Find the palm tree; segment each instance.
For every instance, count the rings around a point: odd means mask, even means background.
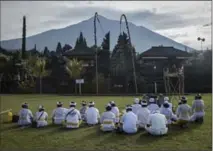
[[[9,57],[1,53],[0,54],[0,93],[1,91],[1,86],[2,80],[4,73],[5,70],[9,60]]]
[[[48,76],[50,73],[50,71],[47,71],[46,68],[46,59],[44,58],[38,58],[34,60],[30,60],[33,61],[30,63],[32,63],[31,65],[32,69],[31,67],[31,72],[34,77],[39,78],[40,84],[39,83],[40,87],[40,95],[42,92],[42,81],[43,77]]]
[[[76,80],[76,79],[80,78],[83,71],[83,62],[81,61],[76,60],[78,59],[74,59],[70,60],[66,58],[63,59],[67,62],[66,63],[65,67],[67,72],[72,79]],[[75,93],[76,91],[76,82],[75,84]]]

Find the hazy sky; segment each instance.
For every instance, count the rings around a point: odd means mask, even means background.
[[[80,22],[93,16],[96,11],[101,15],[114,20],[119,20],[120,16],[122,13],[126,14],[128,21],[129,21],[139,26],[144,26],[147,28],[159,33],[176,41],[187,45],[193,48],[200,49],[200,42],[196,41],[198,36],[205,37],[206,40],[204,44],[203,43],[204,48],[211,47],[211,26],[203,27],[203,25],[211,23],[211,1],[160,1],[157,2],[153,1],[85,1],[34,1],[7,1],[1,1],[1,40],[4,40],[16,38],[20,38],[22,34],[22,18],[24,14],[27,18],[27,37],[47,30],[60,28]]]

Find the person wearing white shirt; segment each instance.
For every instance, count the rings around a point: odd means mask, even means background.
[[[107,104],[106,109],[107,110],[103,113],[102,114],[100,120],[101,126],[101,130],[104,131],[113,131],[115,128],[116,118],[115,114],[110,110],[112,109],[111,104]]]
[[[167,102],[165,102],[162,106],[160,110],[160,113],[164,115],[165,115],[166,119],[167,119],[167,123],[170,124],[172,123],[173,117],[174,116],[172,111],[169,107],[169,103]]]
[[[147,108],[149,109],[151,114],[157,110],[159,110],[160,109],[158,105],[156,103],[154,98],[150,98],[149,100],[149,104]]]
[[[152,113],[154,114],[150,114],[147,122],[147,126],[145,127],[146,131],[152,135],[163,135],[167,134],[168,130],[167,124],[167,120],[165,116],[166,115],[160,114],[159,110],[157,110]]]
[[[111,107],[111,112],[113,112],[115,114],[116,118],[116,124],[119,123],[120,118],[120,114],[119,110],[114,101],[110,101]]]
[[[70,129],[75,128],[79,128],[79,127],[81,123],[82,122],[81,117],[79,110],[78,110],[75,108],[77,104],[76,102],[71,102],[70,105],[70,107],[67,111],[65,117],[65,122],[66,128],[72,128]]]
[[[53,110],[52,117],[52,123],[58,125],[59,125],[63,124],[65,117],[65,113],[66,115],[67,109],[63,107],[62,108],[63,104],[62,102],[57,102],[57,108]]]
[[[132,106],[132,112],[136,115],[138,111],[141,107],[141,105],[139,103],[140,100],[137,98],[134,99],[134,104]]]
[[[30,109],[28,109],[28,103],[24,103],[22,104],[22,108],[19,112],[19,116],[18,125],[21,126],[27,126],[32,124],[33,116],[33,115]]]
[[[193,115],[191,117],[190,121],[194,121],[196,122],[203,123],[203,118],[205,114],[204,107],[204,101],[202,100],[202,96],[199,94],[195,96],[195,100],[193,101],[192,108]]]
[[[81,117],[83,121],[87,121],[86,120],[85,114],[87,109],[88,109],[87,104],[85,101],[82,101],[82,106],[80,110]]]
[[[179,125],[184,128],[185,127],[187,127],[187,125],[190,120],[191,108],[187,103],[187,99],[186,97],[182,97],[181,100],[182,104],[179,105],[176,112],[177,116],[177,120],[178,118],[177,122],[173,123]]]
[[[164,98],[163,94],[160,94],[157,100],[157,104],[160,108],[162,106],[164,102]]]
[[[164,97],[164,103],[168,103],[169,104],[169,108],[173,111],[173,106],[171,102],[169,101],[169,97]]]
[[[141,103],[141,107],[138,111],[137,113],[138,123],[139,128],[145,128],[145,127],[147,123],[148,118],[150,114],[150,112],[147,107],[147,105],[148,105],[146,101],[142,101]]]
[[[44,106],[40,105],[39,106],[38,110],[39,109],[38,113],[37,111],[35,115],[35,120],[37,124],[37,127],[44,127],[48,125],[47,121],[48,117],[47,111],[46,113],[45,110]]]
[[[100,116],[99,111],[98,109],[94,107],[95,103],[94,102],[90,102],[89,104],[89,108],[87,110],[85,115],[86,119],[86,123],[90,126],[95,125],[99,123]]]
[[[121,120],[122,126],[122,130],[126,133],[133,134],[131,133],[136,133],[138,129],[138,119],[136,115],[132,112],[132,106],[130,105],[129,104],[126,108],[126,113],[122,116]]]

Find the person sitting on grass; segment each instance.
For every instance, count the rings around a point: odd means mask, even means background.
[[[168,103],[169,104],[169,108],[173,111],[173,106],[171,102],[169,101],[169,97],[164,97],[164,103]],[[163,106],[162,105],[162,107],[163,107]]]
[[[141,105],[139,103],[140,100],[137,98],[134,99],[134,104],[132,106],[132,112],[136,115],[138,111],[141,107]]]
[[[18,125],[21,126],[28,126],[32,124],[33,119],[33,115],[30,109],[28,109],[28,103],[23,103],[22,106],[22,108],[19,112],[19,116]]]
[[[66,128],[72,128],[70,129],[75,128],[79,128],[80,125],[82,121],[81,119],[81,115],[79,111],[80,110],[78,110],[75,108],[77,104],[76,102],[71,102],[70,105],[70,107],[67,111],[65,117],[65,122]]]
[[[87,109],[88,109],[86,101],[82,101],[82,106],[80,110],[81,117],[83,121],[86,121],[85,114]]]
[[[170,104],[167,102],[165,102],[162,106],[160,110],[160,113],[164,115],[165,115],[166,119],[167,119],[167,123],[170,124],[171,124],[173,120],[176,120],[176,118],[172,118],[176,115],[173,115],[173,113],[170,107]]]
[[[44,106],[40,105],[39,106],[38,110],[35,115],[35,120],[37,124],[37,127],[44,127],[48,125],[47,121],[48,115],[46,111],[45,113],[45,109]]]
[[[146,131],[152,135],[163,135],[167,134],[168,130],[167,120],[165,116],[166,115],[160,114],[160,111],[158,110],[156,110],[152,112],[154,113],[149,115],[146,127],[145,126]]]
[[[117,125],[119,122],[120,113],[119,110],[114,101],[110,101],[111,107],[111,111],[114,113],[116,117],[116,121],[115,121]]]
[[[57,102],[57,108],[53,110],[52,117],[52,123],[58,125],[64,124],[63,123],[63,122],[65,118],[65,116],[67,109],[62,107],[63,105],[63,103],[61,102]]]
[[[148,105],[146,101],[145,100],[141,102],[141,107],[138,111],[137,113],[138,123],[139,128],[145,128],[145,126],[147,122],[150,112],[147,107],[147,105]]]
[[[93,106],[95,106],[95,103],[94,102],[90,102],[89,104],[89,108],[87,110],[85,116],[86,114],[86,123],[90,126],[91,126],[95,125],[99,123],[100,116],[99,111],[99,110]]]
[[[202,100],[202,96],[199,94],[198,93],[195,97],[195,99],[192,105],[192,109],[193,115],[191,117],[190,121],[194,121],[196,122],[203,123],[203,118],[205,114],[204,107],[204,101]]]
[[[112,109],[111,104],[107,104],[106,109],[107,110],[103,113],[102,114],[100,119],[101,127],[100,129],[103,131],[113,131],[115,128],[116,117],[115,114],[110,110]]]
[[[187,98],[183,96],[181,99],[181,103],[178,107],[176,112],[177,116],[177,121],[172,124],[178,125],[183,128],[187,127],[187,125],[190,119],[191,109],[191,108],[187,103]]]
[[[159,110],[159,108],[157,104],[156,103],[154,98],[150,98],[149,100],[149,104],[147,108],[149,109],[151,114],[153,114],[151,113],[157,110]]]
[[[138,129],[138,119],[136,115],[132,112],[132,107],[131,105],[127,105],[126,109],[126,113],[122,116],[121,121],[121,125],[119,127],[119,131],[122,131],[129,134],[136,133]]]
[[[163,94],[160,94],[157,100],[157,104],[160,108],[162,106],[164,102],[164,98]]]

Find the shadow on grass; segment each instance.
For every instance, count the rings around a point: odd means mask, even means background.
[[[63,132],[67,132],[74,131],[81,129],[85,129],[85,131],[88,130],[84,128],[90,128],[84,123],[82,123],[79,128],[75,129],[69,129],[67,128],[63,125],[64,126],[60,125],[52,125],[52,128],[55,128],[51,130],[53,131],[50,131],[46,134],[48,135],[55,134]]]
[[[188,127],[189,128],[180,128],[179,126],[175,125],[170,126],[167,134],[162,136],[154,136],[145,131],[140,135],[136,141],[137,144],[147,144],[152,143],[156,141],[161,140],[161,138],[163,138],[167,140],[169,140],[173,138],[171,137],[175,137],[182,134],[186,132],[189,132],[201,126],[203,124],[200,124],[190,123]]]

